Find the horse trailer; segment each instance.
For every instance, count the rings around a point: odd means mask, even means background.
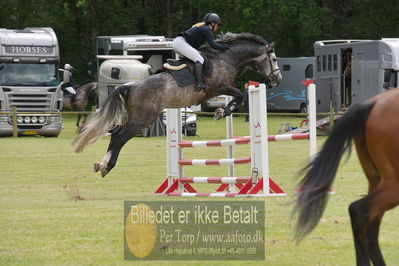
[[[17,125],[18,135],[31,135],[58,136],[61,130],[61,114],[56,113],[61,110],[62,103],[62,95],[58,71],[60,61],[58,41],[55,32],[50,28],[26,28],[22,30],[4,29],[0,29],[0,136],[9,136],[13,135],[13,121],[11,112],[15,106],[17,113]]]
[[[167,58],[175,58],[172,47],[172,41],[162,36],[133,35],[127,36],[100,36],[96,38],[97,54],[97,66],[99,86],[99,105],[101,107],[107,96],[117,87],[125,83],[134,82],[147,77],[151,74],[161,70]]]
[[[99,107],[101,108],[105,100],[111,92],[121,85],[138,81],[158,72],[163,69],[163,64],[167,62],[167,59],[176,57],[172,47],[172,40],[162,36],[132,35],[130,36],[101,36],[97,37],[97,58],[98,80],[99,86],[98,91]],[[155,136],[164,135],[164,120],[163,115],[161,115],[155,122],[142,132],[143,136]],[[196,115],[182,113],[182,121],[183,131],[190,135],[196,135]],[[200,110],[200,105],[191,108],[189,112]]]
[[[268,111],[272,111],[307,112],[307,101],[306,86],[301,82],[313,78],[313,73],[314,57],[297,57],[295,58],[279,58],[277,59],[283,78],[282,82],[278,86],[267,89],[267,105]]]
[[[317,110],[319,112],[325,112],[329,111],[331,106],[335,111],[340,111],[349,107],[353,104],[361,102],[369,98],[392,88],[398,87],[399,71],[399,39],[382,39],[380,40],[340,40],[318,41],[314,43],[315,65],[315,75]]]

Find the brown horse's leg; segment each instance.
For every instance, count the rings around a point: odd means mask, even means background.
[[[369,241],[369,249],[371,261],[372,261],[374,265],[385,265],[385,264],[378,241],[380,226],[383,215],[381,215],[377,217],[372,221],[370,222],[367,228],[367,237]]]
[[[369,247],[371,254],[371,259],[374,265],[385,265],[379,246],[378,241],[379,225],[385,212],[395,207],[399,204],[399,183],[397,177],[399,178],[399,175],[396,175],[391,178],[385,178],[383,175],[382,181],[373,194],[374,194],[370,201],[368,235],[369,233]]]
[[[385,263],[380,249],[378,239],[381,221],[385,211],[395,207],[399,204],[399,172],[394,161],[392,162],[393,155],[386,151],[391,151],[389,147],[384,147],[378,144],[370,147],[374,150],[371,156],[367,149],[367,145],[356,139],[355,142],[358,155],[363,169],[369,182],[369,195],[362,199],[351,204],[350,211],[356,251],[357,261],[358,265],[369,265],[370,260],[376,265],[385,265]]]
[[[378,257],[382,259],[381,252],[379,248],[378,242],[379,226],[382,219],[377,219],[369,223],[369,211],[371,199],[371,194],[376,188],[381,179],[380,173],[376,167],[374,162],[369,153],[363,139],[359,138],[355,138],[356,149],[359,160],[369,183],[369,195],[361,199],[350,204],[349,209],[356,253],[356,257],[357,265],[370,265],[370,260],[373,260]],[[372,245],[375,250],[369,250]]]
[[[370,265],[370,254],[368,246],[367,230],[368,212],[368,202],[369,196],[361,199],[350,204],[349,209],[354,240],[356,256],[357,265]]]

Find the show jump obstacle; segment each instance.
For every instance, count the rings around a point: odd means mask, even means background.
[[[315,85],[311,83],[308,87],[308,91],[309,133],[277,135],[275,136],[267,135],[267,120],[266,87],[263,83],[256,87],[252,85],[248,89],[249,97],[250,137],[233,137],[232,115],[226,118],[227,135],[227,139],[223,140],[197,141],[183,141],[182,137],[181,116],[180,109],[167,109],[167,177],[155,192],[155,195],[203,197],[252,197],[285,196],[286,194],[269,176],[268,141],[282,141],[308,139],[310,144],[310,159],[316,154],[316,118],[315,95]],[[182,149],[186,148],[207,147],[219,147],[225,145],[228,149],[228,158],[222,159],[183,159]],[[183,167],[190,166],[207,166],[212,165],[228,166],[228,176],[224,177],[184,177],[183,172]],[[214,193],[198,193],[196,189],[190,184],[194,183],[215,183],[220,184]],[[238,158],[233,158],[233,145],[250,144],[250,157]],[[234,176],[234,165],[239,164],[249,164],[250,162],[252,171],[251,176],[238,177]]]

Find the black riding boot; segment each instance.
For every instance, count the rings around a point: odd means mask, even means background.
[[[203,64],[198,61],[195,64],[195,79],[196,77],[195,91],[207,90],[208,86],[204,84],[202,80],[203,72]]]

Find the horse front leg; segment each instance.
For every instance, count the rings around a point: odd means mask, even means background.
[[[225,107],[219,108],[215,110],[214,120],[218,120],[227,116],[231,115],[233,111],[237,108],[237,106],[241,104],[243,100],[243,96],[242,92],[238,89],[231,86],[231,85],[227,85],[224,89],[222,94],[228,95],[234,97]]]

